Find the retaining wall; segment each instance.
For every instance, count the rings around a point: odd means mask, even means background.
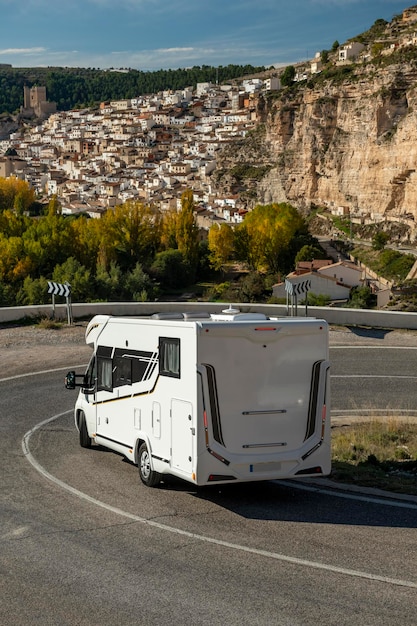
[[[72,304],[73,319],[88,319],[99,313],[120,316],[150,315],[157,312],[189,312],[197,310],[211,313],[218,312],[228,308],[229,304],[186,302],[134,302],[126,303],[111,302],[107,303],[78,303]],[[417,329],[417,313],[325,307],[308,307],[308,316],[325,319],[329,324],[348,326],[362,326],[382,328],[409,329]],[[33,318],[52,317],[53,310],[51,305],[35,305],[24,307],[0,307],[0,323],[19,321],[25,318]],[[289,315],[285,305],[275,305],[238,303],[231,306],[238,308],[243,312],[262,312],[269,316],[276,316],[281,317]],[[67,320],[67,309],[65,304],[55,304],[55,319]],[[299,317],[305,317],[305,306],[299,306],[297,312]]]

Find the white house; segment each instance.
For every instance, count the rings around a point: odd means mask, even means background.
[[[327,276],[317,272],[310,272],[308,273],[299,275],[293,274],[288,275],[287,278],[294,284],[304,283],[309,280],[311,284],[309,292],[316,295],[323,295],[327,296],[332,300],[346,300],[349,298],[350,288],[338,282],[335,278]],[[277,298],[286,298],[287,294],[284,281],[273,286],[273,296]],[[299,296],[299,301],[304,300],[305,296],[303,297]]]
[[[351,42],[342,46],[339,50],[339,62],[345,62],[349,60],[354,60],[365,47],[364,45],[358,42]]]
[[[340,284],[350,288],[359,286],[362,284],[363,274],[361,269],[353,263],[346,261],[340,261],[340,262],[325,266],[316,271],[321,275],[333,278]]]
[[[363,284],[362,270],[353,263],[346,261],[339,261],[341,262],[323,265],[314,271],[304,272],[294,272],[288,275],[287,279],[294,283],[302,283],[308,280],[311,282],[310,293],[317,295],[326,295],[332,300],[341,300],[348,299],[351,288],[359,286]],[[286,297],[285,283],[280,283],[273,286],[273,296],[280,298]]]
[[[310,66],[311,75],[312,74],[316,74],[321,72],[323,65],[320,52],[316,53],[315,58],[311,61]]]
[[[264,89],[267,91],[271,91],[280,90],[281,88],[281,82],[279,78],[277,77],[272,77],[265,79],[263,82]]]

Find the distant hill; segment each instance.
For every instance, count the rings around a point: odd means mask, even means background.
[[[57,103],[58,110],[66,110],[94,105],[107,100],[127,99],[168,89],[179,90],[189,86],[195,87],[198,82],[223,82],[265,70],[265,68],[248,65],[232,65],[216,67],[203,65],[185,69],[161,70],[149,72],[134,70],[108,70],[52,67],[16,68],[0,65],[0,113],[17,113],[23,104],[23,85],[31,87],[35,85],[46,86],[48,100]]]

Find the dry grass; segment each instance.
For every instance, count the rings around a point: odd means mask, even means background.
[[[57,330],[61,329],[63,325],[62,322],[60,322],[48,317],[43,317],[38,320],[38,327],[44,329]]]
[[[383,489],[399,493],[406,493],[417,496],[417,423],[405,421],[394,418],[387,418],[383,420],[374,419],[346,426],[336,426],[332,428],[332,479],[353,484]]]

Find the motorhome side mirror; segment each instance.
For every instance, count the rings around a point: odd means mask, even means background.
[[[66,376],[65,379],[65,387],[68,389],[75,389],[76,385],[76,376],[75,371],[69,371]]]

